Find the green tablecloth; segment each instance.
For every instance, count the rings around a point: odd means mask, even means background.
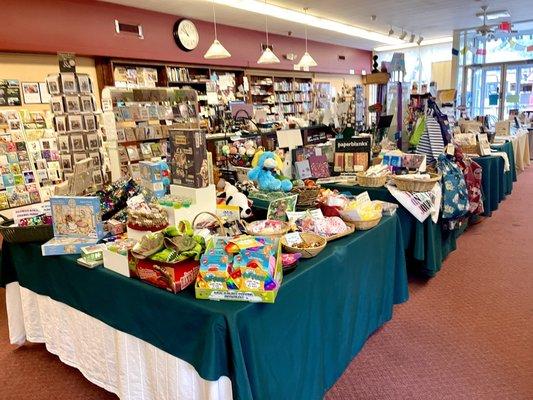
[[[375,188],[360,186],[337,184],[328,184],[323,186],[343,192],[349,192],[355,195],[368,191],[369,195],[372,200],[380,200],[398,204],[397,214],[399,218],[402,230],[403,240],[407,257],[408,266],[411,271],[428,277],[432,277],[436,275],[441,268],[443,260],[448,256],[448,254],[456,249],[456,240],[464,231],[467,225],[466,223],[459,229],[451,231],[442,228],[441,223],[435,223],[429,218],[422,223],[420,222],[392,196],[388,190],[384,187]]]
[[[474,157],[473,160],[477,162],[482,168],[482,183],[484,210],[484,216],[490,216],[493,211],[497,210],[500,202],[504,199],[506,195],[510,194],[512,190],[512,175],[511,171],[515,171],[514,166],[514,157],[509,157],[510,167],[510,171],[504,173],[504,161],[502,157],[498,156],[485,156],[481,157]],[[511,158],[513,161],[511,164]]]
[[[511,142],[506,142],[505,144],[499,145],[495,145],[491,146],[494,150],[505,152],[508,157],[510,166],[510,170],[504,173],[503,185],[504,193],[507,195],[511,194],[513,185],[513,182],[517,182],[517,173],[515,159],[514,150],[513,146]]]
[[[240,399],[320,399],[339,377],[370,335],[392,317],[393,304],[408,300],[408,293],[405,262],[400,224],[397,217],[385,217],[378,226],[369,231],[359,232],[332,243],[317,257],[301,262],[296,271],[286,277],[274,304],[259,304],[197,300],[191,287],[176,295],[101,268],[90,270],[77,265],[73,256],[41,257],[39,246],[4,244],[0,267],[3,284],[17,280],[21,286],[66,304],[94,317],[119,330],[137,337],[193,365],[203,379],[215,380],[224,375],[231,378],[235,398]]]

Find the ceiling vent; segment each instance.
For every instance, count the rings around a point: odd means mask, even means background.
[[[141,39],[144,39],[142,25],[139,25],[122,23],[117,20],[115,20],[115,30],[117,34],[124,35],[130,35],[136,36]]]

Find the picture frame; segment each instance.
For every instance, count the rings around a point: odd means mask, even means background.
[[[67,130],[67,125],[66,116],[55,116],[54,119],[55,129],[57,133],[65,133]]]
[[[74,153],[73,156],[73,160],[74,164],[83,160],[87,158],[88,158],[86,153]]]
[[[78,113],[81,111],[80,106],[80,100],[79,96],[75,95],[71,95],[69,96],[65,96],[65,109],[67,113]]]
[[[102,175],[100,170],[94,170],[93,173],[93,181],[95,185],[101,185],[103,182]]]
[[[93,97],[90,95],[82,95],[81,97],[80,95],[81,104],[81,108],[82,112],[94,112],[94,104]]]
[[[89,134],[86,136],[89,150],[95,150],[99,149],[100,146],[99,145],[98,135],[95,133],[91,133],[93,134]]]
[[[58,141],[59,149],[61,152],[70,152],[70,143],[69,136],[65,135],[62,135],[58,137]]]
[[[83,118],[84,122],[85,130],[90,131],[96,131],[97,129],[96,120],[95,116],[91,114],[92,115],[84,115]]]
[[[51,108],[53,113],[56,114],[63,114],[65,111],[63,100],[63,96],[52,96],[51,99]]]
[[[78,86],[80,94],[81,93],[92,93],[92,89],[91,80],[88,74],[77,74]]]
[[[79,134],[75,135],[71,135],[71,149],[74,151],[84,151],[85,149],[84,141],[83,139],[83,135]]]
[[[76,82],[76,78],[74,73],[62,73],[60,74],[61,80],[61,84],[62,92],[65,94],[73,94],[78,92],[78,90]]]
[[[84,130],[82,116],[80,115],[69,115],[68,118],[68,131],[71,132],[77,132],[82,131]]]
[[[72,159],[70,154],[65,154],[61,155],[61,165],[64,172],[68,172],[72,171]]]
[[[98,169],[101,163],[100,158],[100,153],[95,151],[91,152],[90,151],[89,155],[93,160],[93,167]]]
[[[41,104],[41,96],[40,91],[39,82],[21,82],[21,85],[23,97],[23,102],[26,104]]]
[[[46,84],[48,89],[48,94],[53,95],[61,94],[61,88],[59,78],[59,74],[52,74],[47,76],[46,80]]]

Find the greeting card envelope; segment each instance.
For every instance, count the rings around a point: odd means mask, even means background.
[[[314,178],[325,178],[330,176],[329,169],[329,165],[326,156],[322,155],[320,156],[310,156],[308,161],[309,161],[311,173]]]
[[[54,235],[56,237],[72,237],[90,239],[101,239],[104,235],[103,223],[101,217],[100,201],[98,197],[94,196],[90,197],[72,196],[55,196],[50,199],[50,203],[52,211]]]

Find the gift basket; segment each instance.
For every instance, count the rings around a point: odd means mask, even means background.
[[[360,186],[371,187],[381,187],[385,185],[390,174],[389,166],[383,165],[374,165],[369,168],[365,171],[358,172],[356,173],[357,181]]]
[[[441,180],[441,174],[431,173],[427,174],[416,174],[396,175],[392,175],[392,179],[399,190],[410,192],[426,192],[432,190],[435,183]]]
[[[294,232],[296,233],[287,234],[282,237],[281,240],[283,251],[290,254],[300,253],[302,258],[311,258],[317,255],[326,247],[327,241],[324,237],[311,232]]]

